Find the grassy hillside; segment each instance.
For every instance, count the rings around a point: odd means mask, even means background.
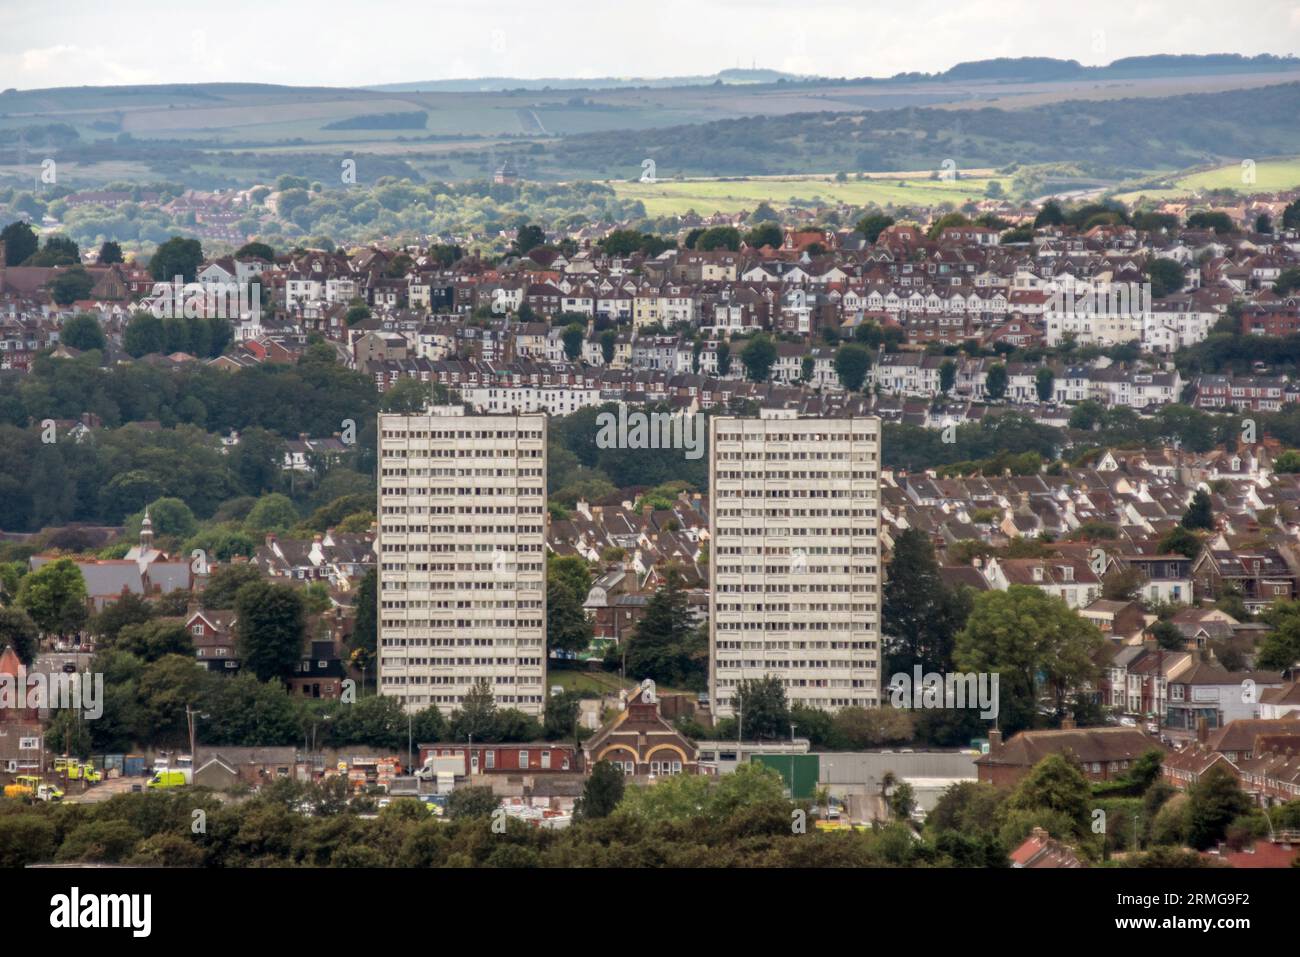
[[[870,204],[927,206],[950,202],[957,206],[983,198],[989,183],[995,179],[1006,190],[1010,190],[1011,178],[990,176],[988,170],[975,170],[955,182],[930,180],[928,172],[909,172],[836,182],[833,176],[768,177],[745,179],[643,182],[610,182],[620,200],[641,200],[649,216],[681,215],[692,210],[703,215],[718,212],[729,213],[753,209],[762,201],[775,205],[824,205],[835,203],[862,206]]]
[[[569,136],[550,147],[536,165],[562,175],[589,175],[598,178],[634,178],[645,157],[655,160],[659,177],[750,175],[833,170],[937,169],[949,158],[961,169],[1067,161],[1112,175],[1127,170],[1191,167],[1232,157],[1300,154],[1300,84],[1284,84],[1256,90],[1182,96],[1157,100],[1071,101],[1025,110],[975,109],[906,109],[847,114],[826,113],[750,118],[667,129]]]
[[[1023,64],[1006,67],[1000,75],[954,78],[791,82],[578,91],[402,92],[224,84],[11,91],[0,94],[0,184],[30,185],[43,156],[58,160],[61,182],[80,189],[115,180],[164,181],[200,188],[244,186],[290,174],[336,184],[342,159],[356,158],[361,183],[389,176],[445,180],[479,179],[509,157],[527,180],[609,180],[635,184],[645,159],[654,159],[661,180],[938,169],[949,159],[960,169],[997,169],[1013,164],[1074,164],[1083,185],[1143,180],[1145,171],[1230,166],[1245,157],[1300,155],[1300,88],[1280,60],[1273,71],[1151,75],[1129,80],[1010,78],[1007,70],[1034,71]],[[747,187],[718,194],[674,187],[645,196],[662,210],[713,198],[746,206],[756,197]],[[909,202],[881,182],[856,187],[876,201]],[[1057,187],[1055,183],[1021,184],[1030,196]],[[1220,92],[1154,95],[1219,86]]]

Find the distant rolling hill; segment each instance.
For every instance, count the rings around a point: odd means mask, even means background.
[[[626,77],[580,78],[543,78],[533,79],[502,77],[491,77],[433,80],[368,86],[364,89],[381,92],[498,92],[518,90],[598,90],[640,88],[665,88],[722,84],[757,84],[819,78],[803,77],[775,70],[759,69],[727,69],[708,75],[655,78]]]
[[[245,185],[287,173],[336,180],[341,157],[364,156],[362,179],[390,176],[453,180],[482,178],[509,156],[528,180],[637,178],[644,158],[655,158],[660,176],[725,176],[863,170],[931,169],[950,157],[962,168],[1057,162],[1086,163],[1087,174],[1129,179],[1129,174],[1300,152],[1294,117],[1300,113],[1300,59],[1223,55],[1206,57],[1139,57],[1093,68],[1054,58],[997,59],[958,64],[943,73],[855,79],[803,78],[768,70],[725,70],[697,77],[523,80],[507,78],[436,81],[362,89],[231,83],[9,90],[0,93],[0,185],[32,182],[31,162],[50,155],[80,183],[159,180],[206,188]]]

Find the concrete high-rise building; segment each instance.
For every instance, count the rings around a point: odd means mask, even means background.
[[[872,417],[799,418],[789,411],[764,412],[760,418],[716,416],[710,422],[710,692],[714,715],[734,715],[736,689],[741,680],[777,676],[784,684],[789,702],[830,710],[851,706],[877,707],[881,700],[881,583],[879,529],[880,419]]]
[[[458,405],[434,406],[421,415],[380,414],[379,419],[379,586],[378,685],[380,693],[400,698],[409,711],[435,705],[448,714],[481,677],[490,682],[498,706],[541,716],[546,700],[545,620],[546,415],[471,415]]]

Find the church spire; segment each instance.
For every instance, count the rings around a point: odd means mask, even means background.
[[[146,551],[152,548],[153,535],[152,524],[149,514],[148,506],[146,506],[140,532],[140,548],[142,552]]]

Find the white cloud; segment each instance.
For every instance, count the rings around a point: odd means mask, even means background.
[[[7,76],[18,78],[18,85],[24,88],[38,88],[79,85],[118,85],[159,82],[156,72],[148,68],[129,65],[102,47],[85,48],[72,44],[60,44],[46,47],[26,49],[14,55],[0,55],[0,71]]]

